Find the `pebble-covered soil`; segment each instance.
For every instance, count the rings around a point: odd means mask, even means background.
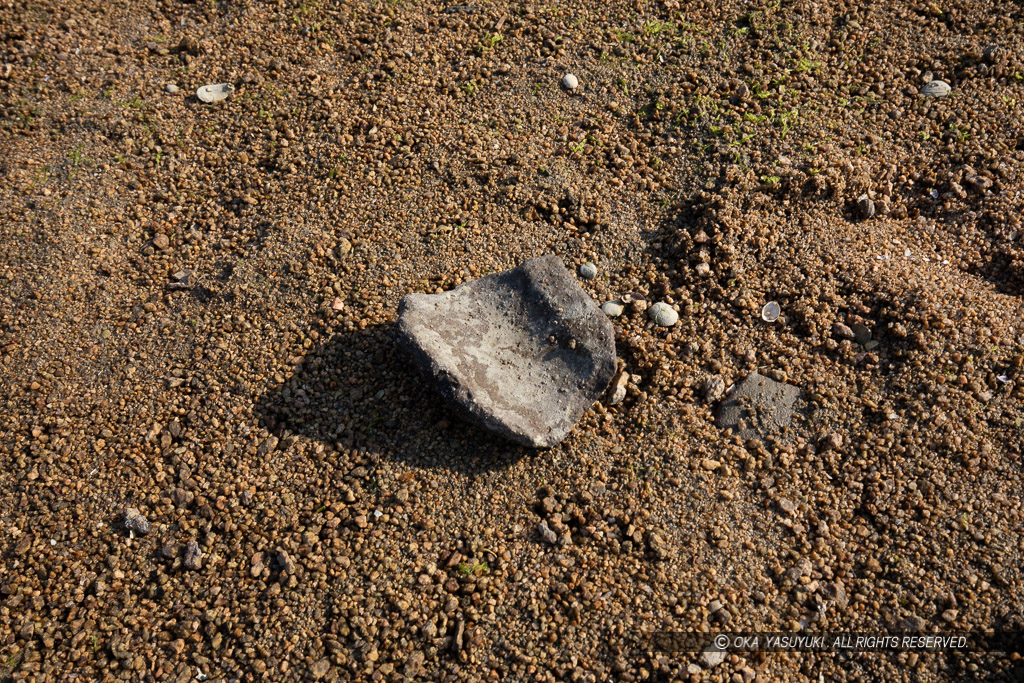
[[[657,630],[956,631],[1022,627],[1024,490],[1024,6],[1017,0],[498,2],[255,0],[4,0],[0,19],[0,679],[16,681],[492,680],[645,681],[1021,680],[1019,655],[898,652],[704,655],[653,651],[646,635]],[[622,402],[597,404],[559,447],[538,452],[503,443],[450,414],[395,344],[397,301],[408,292],[435,292],[548,252],[598,271],[580,284],[601,304],[631,294],[668,304],[679,320],[662,327],[637,300],[612,319],[625,376]],[[747,441],[715,424],[715,401],[751,371],[799,387],[803,406],[790,428]]]

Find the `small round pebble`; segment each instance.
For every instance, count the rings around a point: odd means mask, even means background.
[[[574,74],[568,73],[563,76],[562,81],[563,86],[568,90],[573,91],[577,89],[579,84],[578,78]]]
[[[226,99],[235,89],[233,84],[229,83],[205,85],[197,89],[196,95],[199,100],[204,103],[214,103]]]
[[[174,94],[179,92],[179,87],[174,84],[168,84],[164,87],[167,93]]]
[[[920,92],[923,96],[930,97],[939,98],[948,96],[951,92],[951,86],[947,83],[941,80],[932,80],[927,83],[921,88]]]
[[[670,306],[663,302],[657,302],[648,309],[648,315],[650,319],[660,326],[665,327],[670,327],[674,325],[678,322],[678,313]]]
[[[605,303],[601,306],[601,310],[610,317],[618,317],[623,313],[624,309],[623,304],[617,301],[610,301]]]
[[[582,264],[579,268],[579,275],[585,279],[590,280],[596,278],[598,270],[596,265],[590,262]]]
[[[776,301],[771,301],[764,305],[761,312],[762,319],[766,322],[774,322],[779,318],[781,310],[779,305]]]

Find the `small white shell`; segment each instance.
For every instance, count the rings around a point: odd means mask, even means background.
[[[932,80],[924,85],[920,91],[921,95],[928,97],[932,97],[939,98],[948,96],[951,92],[951,86],[947,83],[941,80]]]
[[[781,310],[779,304],[772,300],[763,306],[761,313],[762,320],[769,323],[774,322],[779,318]]]
[[[660,326],[665,327],[671,327],[677,323],[679,317],[677,312],[670,306],[663,302],[657,302],[648,309],[648,315],[650,319]]]
[[[212,103],[226,99],[235,89],[234,85],[230,83],[222,83],[218,84],[204,85],[197,89],[196,95],[199,100],[204,103]]]

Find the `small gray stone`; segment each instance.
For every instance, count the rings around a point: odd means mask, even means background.
[[[590,262],[588,262],[581,265],[578,270],[581,277],[587,280],[592,280],[596,278],[598,271],[597,266]]]
[[[563,86],[570,91],[574,91],[579,87],[579,82],[576,76],[570,73],[568,73],[563,76],[562,81]]]
[[[175,94],[179,92],[179,87],[174,84],[167,84],[165,87],[165,91],[170,94]]]
[[[940,98],[948,96],[951,92],[951,86],[947,83],[941,80],[932,80],[924,84],[920,91],[920,94],[927,97]]]
[[[724,650],[709,649],[702,652],[701,656],[701,660],[705,667],[712,668],[720,664],[725,660],[726,654]]]
[[[609,301],[601,306],[601,310],[609,317],[618,317],[624,312],[624,308],[623,304],[617,301]]]
[[[124,522],[125,526],[129,531],[142,536],[147,535],[150,531],[150,525],[147,519],[135,508],[127,508],[124,513]]]
[[[850,328],[854,336],[854,340],[859,344],[864,345],[873,338],[871,331],[867,326],[860,323],[854,323]]]
[[[202,553],[197,542],[193,538],[187,542],[185,551],[184,566],[188,569],[193,570],[197,570],[201,568],[201,563]]]
[[[796,401],[800,394],[798,387],[776,381],[756,373],[751,373],[732,390],[719,407],[716,425],[723,429],[731,429],[743,439],[762,438],[769,436],[778,436],[791,422]]]
[[[856,207],[858,216],[862,219],[871,219],[875,214],[876,209],[873,200],[866,194],[862,194],[857,200]]]
[[[546,522],[542,520],[538,525],[538,531],[544,541],[551,545],[556,545],[559,539],[557,534],[548,526]]]
[[[583,291],[559,258],[551,255],[527,261],[517,268],[478,279],[438,295],[412,294],[403,297],[399,310],[398,333],[400,341],[442,395],[467,418],[515,442],[538,448],[552,447],[565,438],[581,415],[603,395],[616,369],[614,328],[589,295]]]
[[[197,89],[196,95],[199,100],[204,103],[214,103],[226,99],[235,89],[234,85],[230,83],[222,83],[220,84],[204,85]]]
[[[648,309],[648,315],[650,319],[660,326],[665,327],[671,327],[677,323],[679,317],[677,312],[670,306],[663,302],[657,302]]]
[[[711,266],[707,263],[702,262],[697,264],[695,268],[695,272],[697,276],[702,277],[707,277],[711,272]]]

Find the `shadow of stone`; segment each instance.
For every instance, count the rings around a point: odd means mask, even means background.
[[[375,461],[383,457],[416,468],[446,469],[470,476],[506,468],[532,450],[503,440],[461,419],[429,384],[398,345],[395,325],[380,325],[361,330],[337,332],[310,353],[290,377],[265,392],[257,402],[256,412],[266,430],[281,438],[294,433],[341,451],[361,451]]]

